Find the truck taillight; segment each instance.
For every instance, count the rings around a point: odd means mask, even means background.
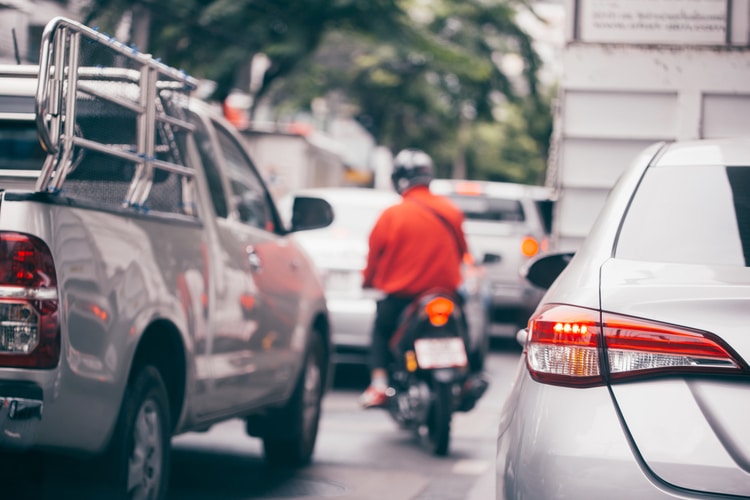
[[[727,346],[711,334],[637,318],[606,313],[601,316],[597,310],[564,305],[554,305],[542,310],[529,320],[529,334],[527,348],[527,364],[532,377],[541,382],[573,386],[588,386],[602,384],[606,379],[613,380],[627,379],[649,374],[709,372],[716,373],[741,373],[743,365]],[[600,361],[600,353],[606,354],[606,364]]]
[[[18,233],[0,233],[0,367],[53,368],[58,364],[60,352],[60,332],[58,314],[58,302],[56,272],[50,251],[44,242],[34,236]]]

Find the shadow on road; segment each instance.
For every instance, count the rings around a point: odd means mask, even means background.
[[[369,382],[369,372],[367,366],[360,364],[336,364],[334,374],[333,388],[346,391],[363,390],[366,388]],[[522,348],[514,338],[490,338],[490,351],[495,352],[516,353],[521,354]]]
[[[274,468],[266,465],[262,457],[243,453],[232,453],[224,450],[191,449],[178,447],[173,453],[169,500],[211,500],[244,498],[265,499],[298,498],[306,497],[315,498],[337,496],[343,491],[343,487],[337,484],[307,477],[298,470]]]
[[[490,350],[493,352],[515,352],[520,353],[522,349],[521,345],[517,342],[515,338],[490,338]]]
[[[363,365],[347,364],[338,364],[335,368],[333,387],[340,390],[364,390],[369,383],[369,372],[367,367]]]

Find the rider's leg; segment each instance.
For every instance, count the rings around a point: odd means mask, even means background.
[[[370,362],[371,376],[370,385],[362,396],[362,405],[366,407],[375,406],[380,406],[385,403],[386,399],[385,393],[389,383],[388,379],[387,368],[392,359],[388,343],[397,326],[401,313],[412,301],[408,298],[389,295],[377,302],[376,315],[373,327],[370,356]]]

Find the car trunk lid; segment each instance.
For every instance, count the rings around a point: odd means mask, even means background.
[[[750,303],[750,268],[723,266],[701,266],[678,264],[649,264],[613,258],[601,268],[602,287],[601,292],[602,310],[705,331],[718,337],[734,353],[746,374],[734,377],[708,374],[643,378],[632,382],[611,384],[612,393],[634,445],[648,468],[663,481],[683,489],[730,495],[750,495],[750,429],[747,418],[750,413],[750,382],[746,364],[750,356],[750,337],[748,330]]]

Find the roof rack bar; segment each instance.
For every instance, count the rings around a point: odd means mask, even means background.
[[[61,111],[58,115],[58,124],[62,125],[62,144],[58,164],[65,167],[61,169],[57,168],[53,181],[55,191],[60,190],[67,174],[67,166],[71,164],[71,160],[73,156],[73,141],[75,129],[70,120],[75,118],[77,102],[76,97],[76,91],[69,91],[63,95],[65,99],[65,114],[69,120],[67,123],[63,125],[63,115]],[[76,89],[78,80],[78,72],[74,69],[78,67],[79,59],[80,33],[70,33],[68,53],[70,67],[68,70],[67,81],[68,89]],[[60,65],[56,68],[64,78],[65,71]]]
[[[145,207],[153,182],[155,168],[179,174],[191,180],[194,175],[194,170],[185,166],[175,139],[175,128],[192,132],[195,128],[183,117],[180,107],[166,106],[164,100],[173,101],[181,96],[186,96],[197,87],[197,80],[99,32],[69,19],[55,18],[47,24],[42,37],[38,82],[35,102],[37,126],[41,142],[48,154],[37,183],[37,191],[60,191],[69,172],[75,167],[74,148],[88,149],[127,160],[136,166],[123,206]],[[109,144],[81,137],[77,122],[79,100],[108,103],[133,114],[135,143],[131,145]],[[102,55],[107,56],[101,66],[90,63],[90,57],[98,58]],[[161,154],[172,154],[171,161],[156,158],[157,150]],[[161,141],[157,149],[157,133]]]

